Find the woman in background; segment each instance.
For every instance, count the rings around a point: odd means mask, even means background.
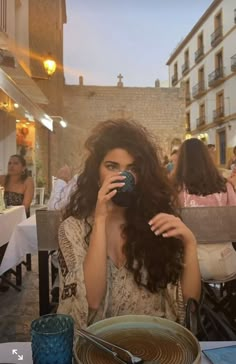
[[[4,198],[6,206],[13,206],[24,205],[25,207],[27,218],[30,214],[30,207],[34,194],[34,185],[32,177],[29,177],[27,172],[26,163],[25,159],[20,155],[15,154],[11,156],[8,163],[8,172],[6,176],[0,176],[0,183],[4,188]]]
[[[30,206],[33,198],[34,192],[34,185],[32,177],[29,177],[27,172],[25,159],[20,155],[12,155],[9,160],[8,165],[8,172],[6,176],[0,176],[0,183],[4,188],[4,199],[6,207],[8,206],[12,206],[25,205],[26,215],[28,218],[30,215]],[[9,289],[9,286],[3,282],[0,282],[0,291],[5,291]],[[5,247],[0,250],[0,261],[1,261],[5,251]],[[10,273],[6,272],[5,275],[10,279]]]
[[[194,138],[184,141],[179,150],[179,155],[175,173],[172,180],[178,192],[181,207],[210,206],[217,206],[236,205],[236,196],[232,184],[225,179],[218,170],[205,144],[198,139]],[[201,275],[204,280],[224,280],[236,274],[236,253],[231,243],[222,243],[213,244],[198,244],[198,253]]]

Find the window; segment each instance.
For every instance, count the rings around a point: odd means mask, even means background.
[[[198,45],[198,49],[203,48],[203,31],[202,33],[198,35],[198,40],[197,41]]]
[[[187,49],[184,53],[184,64],[182,66],[182,74],[185,74],[189,69],[189,50]]]
[[[204,91],[205,87],[205,82],[204,71],[204,67],[201,67],[198,71],[198,78],[199,88],[199,92]]]
[[[221,130],[223,131],[218,132],[219,146],[220,162],[221,165],[224,165],[226,162],[226,134],[225,130]]]
[[[223,52],[221,49],[221,51],[217,53],[215,57],[215,61],[216,69],[223,69]]]
[[[221,11],[215,16],[214,21],[214,31],[211,35],[211,46],[214,47],[221,42],[221,41],[223,37],[222,17],[222,13]]]
[[[195,61],[196,63],[200,61],[202,59],[204,55],[204,51],[203,36],[203,32],[199,34],[197,40],[197,49],[195,53]]]
[[[185,85],[185,95],[186,105],[187,105],[191,102],[190,87],[190,81],[188,80],[186,80]]]
[[[175,63],[174,64],[173,73],[174,71],[172,78],[172,86],[176,85],[178,81],[178,66],[177,62]]]
[[[190,112],[187,112],[186,115],[186,123],[185,127],[187,132],[191,131],[191,125]]]

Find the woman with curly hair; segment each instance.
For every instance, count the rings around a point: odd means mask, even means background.
[[[146,129],[137,123],[123,120],[101,122],[93,131],[85,143],[88,154],[83,170],[77,182],[77,188],[65,210],[64,219],[59,230],[60,295],[58,312],[72,315],[77,325],[84,327],[96,321],[109,317],[128,314],[144,314],[164,317],[182,323],[184,322],[184,305],[189,297],[199,298],[201,287],[197,255],[196,240],[192,233],[177,216],[174,205],[175,196],[158,156],[155,144]],[[128,172],[122,173],[129,170],[135,182],[134,191],[128,192],[122,200],[117,199],[119,192],[128,182]]]
[[[232,186],[221,174],[218,170],[205,144],[198,139],[194,138],[184,141],[180,148],[178,161],[173,180],[174,185],[178,192],[179,196],[179,202],[182,207],[209,206],[217,206],[236,205],[236,195]],[[222,243],[213,244],[198,244],[198,253],[201,275],[204,280],[211,280],[224,281],[232,276],[236,275],[236,253],[231,243]]]

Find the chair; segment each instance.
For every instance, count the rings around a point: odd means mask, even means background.
[[[236,242],[236,226],[235,222],[236,212],[236,206],[224,206],[218,207],[185,207],[180,210],[180,214],[184,223],[189,227],[196,237],[198,243],[213,243],[232,242]],[[203,290],[206,297],[211,303],[216,312],[223,311],[233,324],[235,324],[236,312],[236,275],[222,282],[216,281],[203,281]],[[214,285],[220,286],[220,298],[215,292]]]
[[[56,210],[38,209],[40,210],[36,210],[36,221],[38,244],[38,256],[39,278],[39,307],[40,315],[43,315],[49,313],[53,307],[50,302],[49,295],[50,284],[49,283],[49,258],[50,252],[58,249],[58,230],[61,220],[61,215],[60,211]],[[56,273],[55,268],[51,266],[51,271],[52,285],[55,278]]]

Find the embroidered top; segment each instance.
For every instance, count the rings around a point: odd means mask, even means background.
[[[14,192],[10,191],[4,191],[4,199],[6,207],[9,206],[16,206],[23,205],[24,195],[23,193]],[[30,209],[27,209],[26,212],[26,216],[29,217],[30,215]]]
[[[4,198],[6,206],[16,206],[21,205],[23,204],[24,194],[15,192],[7,191],[5,191],[4,194]]]
[[[60,298],[58,312],[61,313],[70,314],[74,319],[77,326],[86,327],[92,323],[110,317],[131,314],[143,314],[163,317],[183,324],[185,316],[185,310],[180,282],[176,285],[169,284],[167,288],[162,290],[158,293],[153,294],[143,287],[138,287],[133,278],[133,274],[126,269],[125,264],[122,268],[117,268],[109,257],[107,260],[107,288],[105,296],[98,310],[94,311],[89,310],[86,295],[86,289],[84,279],[83,266],[83,262],[87,253],[88,247],[84,239],[87,231],[86,226],[84,221],[69,217],[61,224],[59,231],[59,250]]]

